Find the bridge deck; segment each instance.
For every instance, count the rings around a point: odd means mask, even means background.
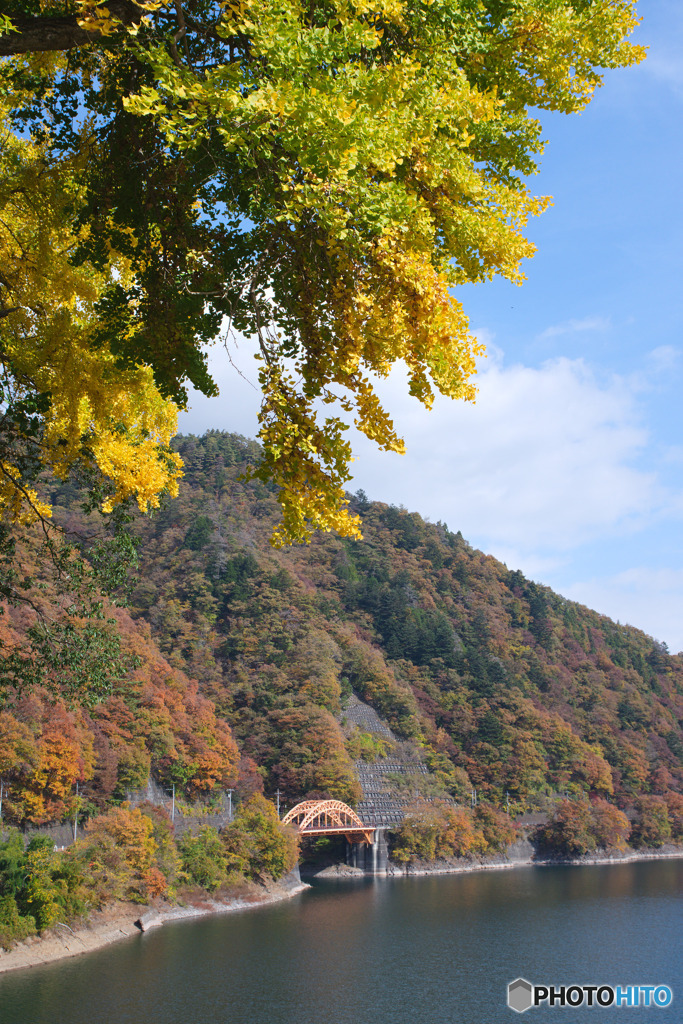
[[[330,835],[335,834],[344,835],[350,837],[350,841],[365,841],[372,844],[374,840],[374,828],[369,826],[362,829],[345,826],[318,826],[312,827],[308,826],[298,830],[300,835]]]
[[[302,834],[306,834],[315,832],[328,833],[336,832],[343,833],[370,832],[374,831],[375,826],[365,824],[362,828],[358,827],[328,825],[317,825],[312,827],[310,826],[297,830]]]

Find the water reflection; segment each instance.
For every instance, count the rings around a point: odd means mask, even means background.
[[[100,1024],[214,1024],[299,1024],[310,1019],[320,1024],[487,1024],[518,1019],[504,1005],[507,982],[519,974],[539,983],[669,983],[674,989],[674,1005],[667,1010],[638,1010],[637,1024],[656,1019],[662,1024],[683,1024],[683,974],[679,949],[683,931],[680,912],[683,860],[606,867],[521,869],[469,875],[327,883],[288,903],[237,915],[179,923],[83,958],[0,978],[0,1021],[4,1024]],[[612,1009],[571,1010],[572,1024],[588,1021],[621,1024]],[[562,1010],[539,1009],[532,1012],[535,1024],[566,1019]]]

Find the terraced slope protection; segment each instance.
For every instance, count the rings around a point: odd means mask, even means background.
[[[421,794],[417,785],[402,796],[397,796],[392,783],[397,777],[402,778],[410,784],[419,775],[428,776],[428,769],[423,765],[412,765],[390,760],[373,763],[356,762],[356,767],[362,791],[362,798],[356,807],[363,822],[380,826],[392,826],[400,824],[404,819],[409,808]]]
[[[342,724],[354,726],[390,742],[391,755],[369,762],[360,758],[353,763],[360,784],[362,795],[356,809],[364,823],[380,826],[395,826],[402,822],[411,806],[418,800],[425,800],[423,782],[429,778],[438,789],[438,783],[421,759],[418,749],[409,743],[401,743],[371,706],[359,700],[357,696],[352,695],[343,703],[341,719]]]

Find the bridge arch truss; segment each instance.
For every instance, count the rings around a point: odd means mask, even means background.
[[[344,835],[350,843],[366,843],[372,845],[374,841],[374,829],[365,825],[353,809],[339,800],[308,800],[299,803],[284,816],[283,823],[293,826],[300,835]]]

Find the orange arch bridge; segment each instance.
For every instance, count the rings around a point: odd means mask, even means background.
[[[366,843],[372,846],[374,839],[374,828],[366,826],[349,806],[339,800],[308,800],[298,804],[283,817],[283,824],[289,824],[296,828],[300,835],[344,835],[349,843]]]

